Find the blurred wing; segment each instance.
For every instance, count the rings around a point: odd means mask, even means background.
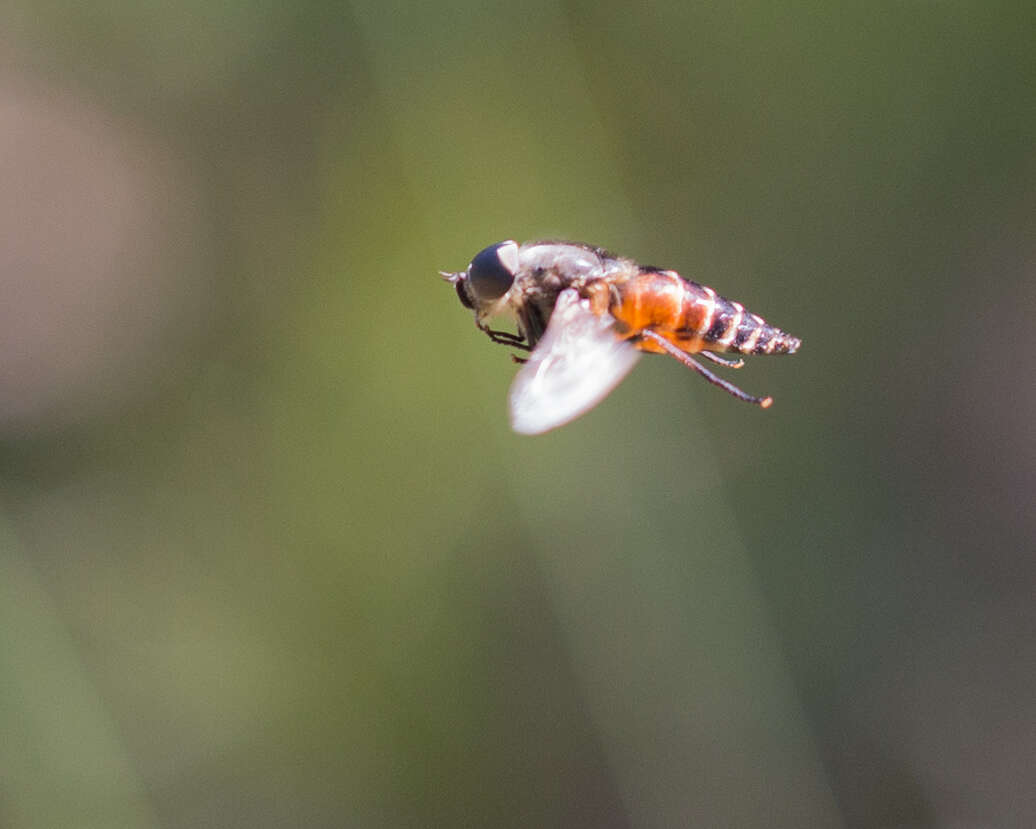
[[[566,289],[560,293],[544,334],[513,382],[509,394],[511,424],[514,431],[523,434],[539,434],[562,425],[585,413],[603,399],[629,372],[641,355],[632,345],[616,336],[613,318],[609,315],[597,316],[591,311],[587,300],[582,300],[574,289]]]

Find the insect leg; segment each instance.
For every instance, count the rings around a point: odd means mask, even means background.
[[[663,337],[652,330],[646,329],[639,333],[641,338],[650,340],[658,345],[668,354],[698,373],[709,382],[723,389],[738,399],[758,405],[763,408],[769,407],[773,401],[771,397],[752,397],[732,384],[715,375]]]
[[[743,359],[728,359],[722,358],[712,352],[704,351],[700,351],[699,355],[710,361],[727,367],[736,369],[743,367],[745,363]]]
[[[524,342],[525,338],[521,335],[503,331],[498,331],[485,326],[479,325],[479,328],[486,333],[492,342],[521,349],[527,351],[531,351],[532,347]]]

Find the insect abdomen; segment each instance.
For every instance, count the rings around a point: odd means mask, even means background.
[[[709,328],[698,335],[706,344],[705,350],[750,354],[775,354],[794,353],[800,345],[800,340],[767,323],[763,318],[746,310],[741,304],[716,295],[712,291],[715,308]],[[704,292],[712,290],[689,282],[689,293],[694,293],[694,289]]]
[[[800,345],[800,340],[769,324],[759,316],[748,311],[740,304],[720,296],[710,288],[684,279],[672,271],[645,271],[631,278],[619,286],[619,301],[610,309],[613,316],[626,325],[632,335],[647,328],[655,331],[686,352],[710,351],[749,354],[771,354],[794,353]],[[659,347],[648,341],[643,341],[637,345],[644,350],[657,351]]]

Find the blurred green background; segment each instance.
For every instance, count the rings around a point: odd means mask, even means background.
[[[1036,385],[1033,380],[1036,243],[1036,13],[1030,4],[965,2],[811,3],[462,3],[55,2],[10,0],[0,14],[0,819],[4,827],[678,826],[1021,827],[1036,823],[1031,757],[1036,756]],[[509,433],[504,398],[515,367],[476,328],[436,271],[460,269],[489,242],[544,237],[582,239],[702,281],[804,339],[796,357],[752,360],[734,380],[777,401],[766,413],[729,398],[670,360],[648,358],[608,400],[575,424],[534,440]]]

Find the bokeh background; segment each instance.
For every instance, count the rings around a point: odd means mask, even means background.
[[[297,3],[7,0],[0,15],[0,819],[4,827],[346,827],[450,826],[1027,827],[1036,824],[1036,385],[1033,371],[1036,300],[1036,12],[1031,4],[910,0],[862,4],[741,2]],[[575,424],[534,440],[509,433],[504,399],[514,368],[438,278],[499,238],[580,238],[702,281],[804,339],[796,357],[753,360],[733,378],[749,392],[776,397],[768,412],[738,403],[669,360],[648,358],[608,400]]]

